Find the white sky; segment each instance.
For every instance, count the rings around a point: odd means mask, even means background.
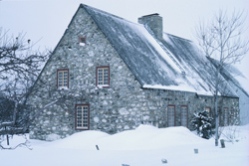
[[[229,13],[235,10],[238,11],[243,11],[247,16],[247,20],[249,20],[249,0],[121,0],[53,0],[0,0],[0,27],[10,31],[10,33],[16,35],[20,32],[27,33],[26,37],[31,39],[34,43],[39,40],[38,44],[42,49],[45,48],[53,49],[56,45],[63,34],[80,3],[82,3],[94,7],[124,18],[133,22],[137,22],[137,18],[147,14],[158,13],[163,17],[164,25],[164,32],[192,40],[195,40],[195,27],[202,21],[210,19],[212,16],[220,10],[225,10]],[[249,53],[238,66],[243,72],[246,77],[249,78],[249,68],[247,63],[249,62]],[[249,21],[247,21],[245,26],[249,27]],[[249,36],[249,28],[247,31],[247,36]]]

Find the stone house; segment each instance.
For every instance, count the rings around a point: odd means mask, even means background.
[[[32,124],[30,128],[30,138],[46,140],[51,140],[54,136],[62,138],[79,131],[88,130],[99,130],[109,133],[114,133],[135,128],[141,124],[151,124],[159,127],[184,126],[191,128],[190,122],[194,112],[206,109],[213,117],[213,102],[212,91],[213,87],[212,76],[213,65],[197,48],[194,43],[188,40],[172,35],[163,32],[163,25],[162,18],[158,14],[154,14],[141,17],[138,21],[140,24],[131,22],[100,10],[81,4],[72,19],[68,27],[39,76],[29,97],[29,103],[32,107],[33,112],[31,116]],[[233,116],[236,120],[239,116],[239,98],[231,88],[226,88],[226,95],[220,98],[220,117],[221,124],[225,125],[231,122]]]

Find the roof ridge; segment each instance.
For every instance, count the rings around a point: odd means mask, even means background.
[[[134,22],[122,17],[116,15],[102,10],[97,8],[94,8],[94,7],[83,4],[80,4],[80,7],[84,8],[88,8],[88,9],[97,11],[102,13],[105,14],[109,15],[115,18],[120,19],[127,22],[140,26],[144,26],[143,25],[137,22]]]
[[[181,40],[182,40],[193,43],[193,41],[189,39],[184,38],[171,34],[164,32],[162,33],[166,34],[171,37],[177,38]]]

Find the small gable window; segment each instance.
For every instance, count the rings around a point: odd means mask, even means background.
[[[75,118],[76,124],[76,129],[80,129],[84,130],[89,129],[89,105],[76,105],[76,118],[75,116],[76,120]]]
[[[79,45],[81,46],[85,46],[86,44],[86,37],[84,36],[79,36],[78,41],[79,39]]]
[[[68,89],[69,87],[69,70],[67,69],[58,69],[57,72],[57,83],[58,89]]]
[[[102,67],[97,67],[96,72],[96,83],[98,87],[109,87],[110,85],[110,70],[109,66],[104,66]]]

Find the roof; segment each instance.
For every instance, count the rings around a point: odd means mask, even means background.
[[[236,68],[234,66],[228,65],[225,64],[221,70],[220,72],[224,79],[227,84],[228,82],[231,87],[231,89],[234,89],[235,91],[239,91],[238,90],[245,94],[248,98],[249,97],[249,93],[246,91],[248,87],[242,86],[241,81],[242,83],[242,79],[246,79],[244,75]],[[211,63],[213,66],[217,68],[219,62],[213,58],[207,57],[207,58]],[[246,86],[248,86],[247,83]],[[239,77],[239,81],[238,79]]]
[[[164,89],[173,90],[188,91],[208,95],[213,95],[212,91],[214,90],[214,79],[212,71],[215,67],[203,54],[192,41],[165,33],[163,35],[163,40],[156,40],[146,29],[142,24],[134,23],[95,8],[81,4],[79,8],[84,8],[92,18],[109,41],[118,53],[119,55],[139,82],[143,88]],[[230,88],[226,95],[237,97],[237,94]],[[239,87],[239,83],[234,81]],[[226,81],[226,78],[221,78]],[[222,76],[225,77],[224,73]]]
[[[176,51],[179,46],[175,47],[176,46],[171,44],[175,42],[182,45],[181,47],[187,49],[188,46],[192,46],[192,42],[188,40],[184,40],[164,33],[164,37],[174,41],[173,42],[165,40],[161,42],[157,40],[147,31],[143,25],[131,22],[121,18],[105,12],[85,5],[81,5],[90,15],[94,20],[98,26],[105,35],[121,57],[140,83],[143,88],[159,88],[197,92],[201,92],[205,94],[211,94],[208,85],[197,75],[191,79],[185,69],[187,68],[188,62],[184,65],[180,65],[184,63],[188,55],[195,49],[189,50],[188,54],[185,55],[185,59],[180,58],[180,54],[186,50]],[[195,57],[191,57],[193,61]],[[178,55],[174,57],[176,53]],[[192,74],[192,71],[188,72]],[[183,75],[184,72],[187,75]]]
[[[94,8],[84,5],[84,7],[94,20],[101,30],[104,33],[123,60],[142,85],[147,84],[175,85],[178,83],[175,80],[175,76],[177,76],[179,72],[177,66],[170,64],[163,56],[169,57],[162,48],[158,45],[156,41],[147,31],[142,25],[130,22],[121,18],[112,15]]]

